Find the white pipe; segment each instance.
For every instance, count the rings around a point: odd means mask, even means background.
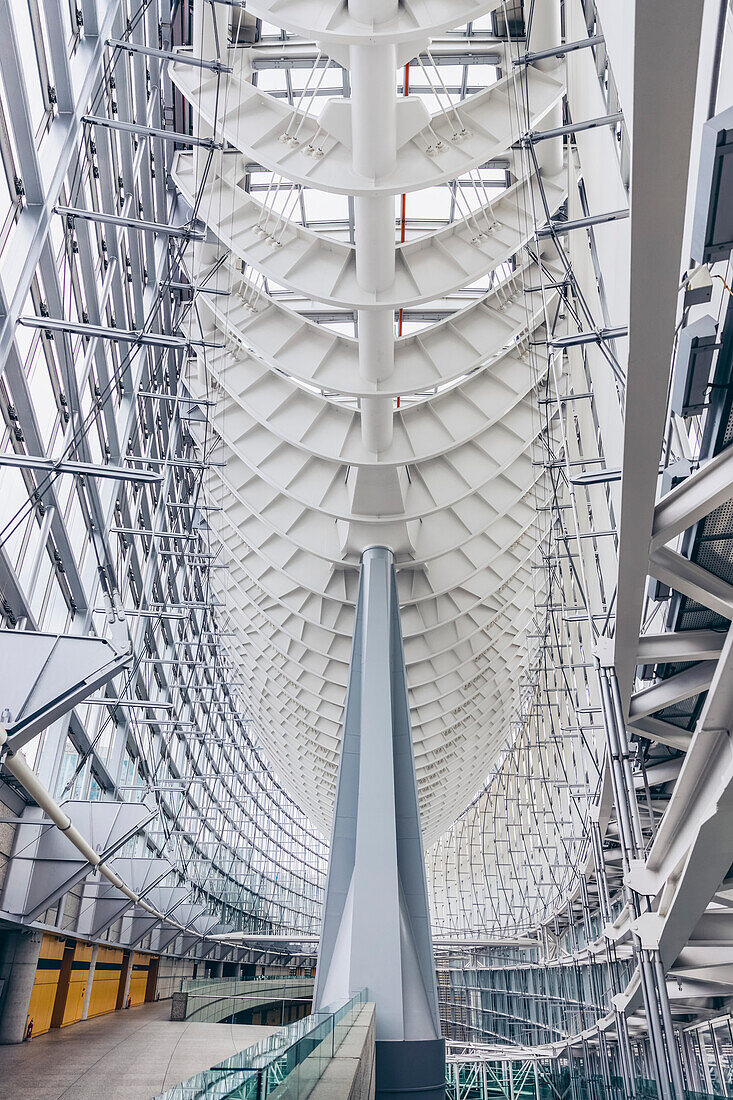
[[[524,0],[525,22],[529,22],[530,10],[532,14],[528,52],[540,52],[560,45],[562,39],[561,26],[560,0],[544,0],[540,3],[529,0]],[[556,176],[563,168],[563,150],[562,137],[557,139],[540,142],[535,147],[538,166],[543,175]],[[562,107],[560,103],[545,116],[542,125],[542,129],[552,129],[562,125]],[[535,62],[537,68],[544,71],[555,69],[558,63],[556,58],[547,58]]]
[[[392,398],[377,396],[361,396],[360,403],[362,434],[363,442],[366,449],[375,454],[386,451],[392,442],[393,426],[393,417]]]
[[[379,179],[393,172],[397,161],[397,103],[396,80],[397,58],[395,45],[372,45],[349,46],[352,159],[355,173],[367,179]],[[394,196],[357,197],[354,202],[356,275],[360,288],[375,294],[393,285],[395,276],[395,207]],[[391,308],[359,312],[359,370],[363,379],[370,382],[386,381],[394,372],[394,317]],[[366,449],[376,454],[389,448],[393,432],[393,405],[391,399],[371,396],[360,399],[362,440]],[[372,27],[395,19],[399,9],[398,0],[349,0],[349,13],[355,19]]]
[[[66,836],[92,866],[104,871],[101,857],[78,831],[68,816],[55,801],[28,765],[22,753],[7,754],[4,762],[6,766],[42,810]],[[7,732],[3,731],[3,744],[7,739]]]
[[[393,195],[377,197],[356,197],[354,201],[356,269],[357,281],[362,288],[372,291],[386,290],[393,284],[395,276],[395,201]]]
[[[359,326],[358,333],[359,343],[360,373],[362,377],[371,382],[378,382],[388,379],[393,373],[395,368],[394,349],[394,323],[392,311],[381,310],[379,311],[359,311]],[[391,401],[385,410],[392,417]]]
[[[87,1020],[91,1000],[91,996],[98,954],[98,945],[94,943],[92,950],[83,1004],[81,1020]]]

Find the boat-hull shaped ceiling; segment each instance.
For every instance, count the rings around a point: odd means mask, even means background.
[[[539,166],[520,151],[521,136],[555,116],[564,85],[561,67],[514,69],[509,58],[493,84],[430,114],[423,95],[397,96],[399,43],[423,46],[434,33],[492,5],[415,2],[366,33],[344,6],[263,1],[255,14],[311,37],[349,71],[351,98],[294,106],[253,84],[257,47],[228,50],[229,73],[204,73],[182,62],[171,65],[171,77],[192,107],[198,133],[224,149],[178,153],[173,179],[208,231],[206,247],[188,247],[190,279],[212,293],[200,295],[191,333],[206,341],[186,380],[192,395],[208,407],[214,440],[201,428],[212,462],[207,481],[211,526],[220,536],[222,568],[211,581],[230,618],[254,722],[285,784],[317,823],[328,828],[334,797],[360,556],[368,545],[387,545],[395,552],[421,810],[426,842],[439,835],[478,790],[506,741],[529,654],[538,594],[537,548],[547,537],[541,452],[553,430],[551,412],[540,412],[536,396],[546,368],[532,352],[544,337],[548,296],[536,290],[558,278],[552,255],[540,255],[532,232],[542,198],[554,216],[567,190],[562,158]],[[306,189],[347,196],[355,205],[355,239],[309,226],[290,199]],[[439,187],[458,194],[450,216],[428,231],[395,231],[395,198]],[[366,56],[393,85],[374,105],[386,114],[381,133],[395,147],[385,160],[359,113],[360,73]],[[489,195],[485,165],[504,163],[507,183]],[[394,325],[409,309],[425,311],[423,327]],[[268,188],[250,188],[252,163],[267,171]],[[380,163],[371,171],[363,149],[371,140]],[[205,24],[194,50],[213,51]]]

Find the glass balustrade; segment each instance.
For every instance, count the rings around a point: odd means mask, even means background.
[[[316,1013],[279,1030],[256,1044],[159,1095],[156,1100],[266,1100],[306,1100],[320,1079],[356,1020],[367,998],[366,991],[361,991],[332,1013]]]

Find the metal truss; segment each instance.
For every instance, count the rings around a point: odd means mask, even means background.
[[[27,761],[62,805],[76,799],[131,802],[152,798],[153,816],[121,855],[161,862],[167,872],[149,880],[141,898],[171,887],[180,888],[221,926],[271,932],[316,929],[325,867],[325,846],[273,775],[256,744],[211,583],[212,573],[227,566],[209,528],[202,484],[211,459],[191,434],[192,417],[205,418],[205,402],[193,402],[180,379],[194,337],[182,336],[180,325],[197,303],[183,297],[175,195],[167,180],[174,152],[173,93],[164,62],[186,29],[167,3],[84,2],[81,12],[59,0],[41,9],[5,4],[0,71],[7,143],[2,149],[12,214],[0,253],[0,402],[5,424],[2,461],[3,519],[0,571],[4,625],[16,630],[51,630],[104,637],[125,621],[133,660],[101,696],[80,704],[26,745]],[[71,930],[63,895],[40,918],[43,925]],[[21,817],[25,792],[8,793]],[[82,895],[78,928],[90,903]],[[185,943],[174,939],[167,950],[181,952]],[[138,945],[152,944],[152,926]],[[198,952],[211,951],[198,935]]]
[[[541,40],[543,24],[501,37],[522,11],[460,0],[461,30],[451,5],[429,47],[404,48],[400,92],[433,128],[417,173],[406,155],[395,183],[374,184],[393,204],[397,283],[366,288],[354,279],[360,204],[370,188],[351,173],[347,131],[328,102],[353,94],[348,36],[269,24],[270,0],[256,0],[260,19],[223,4],[195,6],[197,28],[183,5],[125,0],[0,4],[6,32],[0,42],[0,403],[2,415],[0,588],[6,628],[96,637],[128,631],[133,661],[114,682],[28,742],[27,763],[59,802],[149,803],[152,816],[119,857],[160,861],[141,890],[171,917],[167,949],[291,959],[287,945],[221,947],[223,932],[317,934],[327,851],[318,829],[328,820],[333,792],[358,529],[354,492],[374,492],[369,431],[399,428],[391,461],[394,500],[419,500],[404,517],[402,571],[420,784],[435,929],[443,941],[437,967],[445,1031],[456,1040],[455,1100],[486,1094],[490,1072],[505,1091],[546,1056],[604,1087],[618,1074],[630,1096],[637,1076],[654,1078],[662,1098],[715,1084],[725,1071],[719,999],[732,994],[730,704],[733,573],[726,569],[731,475],[723,330],[730,303],[717,281],[713,303],[722,323],[706,409],[684,420],[666,406],[677,323],[696,317],[677,295],[686,195],[682,181],[660,194],[645,135],[664,134],[670,179],[702,116],[691,85],[700,35],[698,3],[658,19],[634,29],[639,81],[646,51],[666,49],[674,87],[647,88],[630,133],[623,71],[615,82],[613,45],[591,0],[564,0],[564,42]],[[377,308],[395,327],[395,373],[365,389],[358,358]],[[71,904],[52,890],[40,923],[68,929]],[[501,477],[458,474],[478,452],[501,465]],[[23,790],[4,772],[6,798],[30,822]],[[613,273],[631,256],[631,307]],[[490,442],[472,419],[492,408]],[[138,945],[165,942],[138,922]],[[94,900],[82,888],[77,933]],[[504,947],[469,947],[469,937],[501,939]]]
[[[713,995],[729,996],[727,896],[731,858],[727,755],[730,597],[728,557],[730,487],[727,426],[729,384],[725,338],[712,365],[710,398],[702,412],[682,419],[666,405],[675,325],[698,316],[681,298],[674,320],[679,237],[671,238],[667,300],[655,280],[654,299],[665,316],[667,344],[658,345],[657,390],[647,389],[648,361],[641,370],[633,335],[650,331],[650,316],[632,296],[630,338],[635,373],[613,370],[627,409],[621,494],[614,490],[621,416],[589,398],[598,430],[586,437],[613,476],[567,473],[572,498],[556,501],[557,519],[593,516],[592,528],[563,536],[574,575],[590,578],[598,566],[601,587],[582,612],[567,599],[573,589],[564,582],[549,609],[569,624],[586,618],[593,630],[574,650],[559,631],[553,669],[566,659],[568,682],[577,685],[580,669],[588,667],[589,687],[569,729],[599,738],[596,779],[583,793],[591,811],[581,833],[589,840],[588,856],[568,865],[580,873],[561,904],[550,887],[535,901],[539,868],[548,858],[535,820],[541,800],[531,792],[557,783],[557,767],[548,770],[534,746],[506,767],[515,787],[498,774],[432,853],[438,919],[466,927],[480,920],[505,930],[513,912],[523,914],[517,929],[526,935],[541,929],[538,951],[517,951],[512,962],[458,955],[441,983],[446,1022],[474,1046],[487,1026],[499,1040],[539,1043],[538,1026],[553,1024],[546,1010],[560,1008],[555,1019],[572,1063],[583,1064],[584,1095],[592,1095],[587,1068],[597,1057],[607,1078],[610,1063],[632,1095],[635,1076],[651,1077],[662,1095],[681,1096],[684,1089],[723,1089],[729,1061],[706,1023],[689,1025],[714,1011]],[[582,288],[595,297],[606,325],[625,319],[611,307],[604,260],[614,255],[586,206],[599,186],[588,158],[602,155],[570,122],[583,175],[578,213],[585,224],[598,286]],[[623,198],[629,156],[639,159],[634,171],[638,209],[643,208],[645,183],[653,191],[659,165],[646,163],[649,149],[632,146],[623,125],[618,198]],[[648,104],[674,130],[675,158],[688,157],[694,96],[687,74],[683,125],[664,97]],[[597,111],[619,107],[619,97],[605,47],[592,58],[602,81]],[[660,212],[654,228],[640,216],[646,232],[663,234],[662,221],[683,232],[685,195],[679,190],[674,210]],[[590,4],[573,6],[575,36],[599,30],[595,10]],[[587,344],[588,393],[609,393],[599,373],[598,350]],[[569,239],[572,293],[587,262],[573,233]],[[511,848],[513,819],[527,855],[504,869],[500,854]],[[631,255],[651,273],[648,245],[631,237]],[[723,285],[717,284],[711,308],[723,317],[730,308]],[[586,538],[595,530],[604,559],[588,560]],[[707,1041],[692,1052],[689,1034],[701,1026]],[[617,587],[614,591],[616,540],[612,533],[621,517]],[[592,87],[591,73],[579,71],[574,86]],[[693,40],[699,32],[698,13],[688,13]],[[525,1003],[525,1031],[512,1013]],[[593,974],[602,976],[602,995],[593,995]],[[549,341],[557,348],[578,344],[563,337]],[[562,969],[573,993],[557,987]],[[694,104],[698,126],[707,102]],[[577,103],[570,94],[567,107],[572,119]],[[582,425],[581,403],[576,403],[576,425]],[[646,45],[637,40],[637,55],[644,58]],[[597,511],[603,496],[611,512]],[[659,430],[649,432],[650,412]],[[566,751],[558,736],[555,753]],[[584,992],[573,988],[580,975]],[[729,1022],[720,1018],[721,1037]]]

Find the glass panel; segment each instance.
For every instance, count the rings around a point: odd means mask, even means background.
[[[731,1035],[730,1022],[726,1020],[714,1026],[714,1035],[719,1057],[720,1068],[722,1072],[723,1083],[728,1096],[733,1096],[733,1040]]]
[[[264,1100],[268,1097],[275,1097],[279,1100],[306,1100],[333,1058],[335,1046],[335,1029],[339,1028],[339,1041],[342,1042],[348,1029],[355,1021],[366,996],[361,991],[334,1013],[314,1014],[285,1027],[262,1041],[161,1095],[157,1100],[192,1100],[205,1094],[208,1099]],[[206,980],[185,983],[189,987],[200,988],[207,984]]]
[[[702,1088],[707,1085],[707,1079],[703,1056],[701,1048],[699,1035],[696,1031],[689,1034],[689,1044],[694,1060],[698,1079]]]
[[[711,1031],[710,1027],[704,1027],[698,1032],[704,1059],[706,1064],[713,1093],[720,1095],[725,1095],[718,1067],[717,1059]]]

